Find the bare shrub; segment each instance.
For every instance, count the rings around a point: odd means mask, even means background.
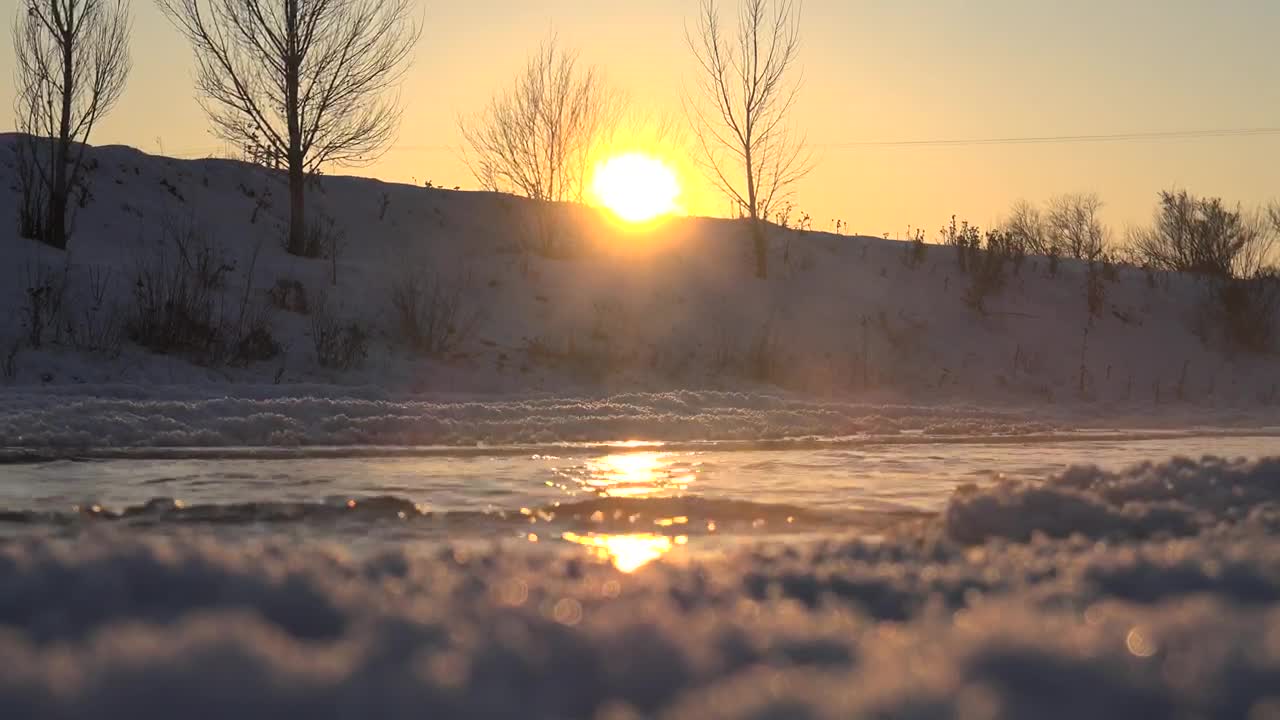
[[[79,313],[67,313],[72,316],[67,319],[67,331],[73,347],[81,351],[102,353],[112,358],[119,355],[124,337],[124,327],[122,311],[116,303],[110,300],[113,274],[110,268],[89,266],[86,271],[88,295],[81,300],[86,301]]]
[[[1049,238],[1041,211],[1032,204],[1024,200],[1019,200],[1012,206],[1009,217],[1003,224],[1003,230],[1009,239],[1023,248],[1025,253],[1044,255],[1049,254]]]
[[[220,290],[225,287],[228,276],[236,270],[236,264],[224,248],[210,239],[203,226],[193,218],[182,220],[167,218],[162,223],[163,240],[172,245],[176,252],[176,260],[181,271],[202,288],[208,290]]]
[[[360,324],[354,320],[343,322],[331,311],[323,292],[317,301],[311,319],[311,332],[317,363],[322,367],[347,371],[359,367],[368,356],[369,332]]]
[[[1007,279],[1004,265],[1014,257],[1013,243],[1003,231],[991,230],[986,233],[986,247],[981,249],[969,249],[968,271],[970,284],[965,293],[964,300],[969,307],[981,313],[986,314],[986,302],[989,297],[1000,292],[1005,286]]]
[[[1280,211],[1273,207],[1269,213],[1227,208],[1220,198],[1199,198],[1185,191],[1162,191],[1153,227],[1134,230],[1130,237],[1135,251],[1148,266],[1170,271],[1194,273],[1209,278],[1209,285],[1202,302],[1199,334],[1207,340],[1214,330],[1228,349],[1263,353],[1274,348],[1277,308],[1280,303],[1277,272],[1269,263],[1273,260],[1280,223]]]
[[[908,238],[904,252],[904,265],[910,269],[915,269],[924,263],[927,257],[928,246],[925,240],[923,230],[917,229],[908,233]]]
[[[789,199],[775,214],[774,221],[785,233],[786,238],[783,253],[783,261],[786,266],[791,266],[792,248],[793,240],[812,231],[812,219],[809,213],[801,212],[793,219],[793,213],[797,212],[795,205]],[[804,263],[802,259],[799,269],[805,270]]]
[[[1229,278],[1216,281],[1213,285],[1210,310],[1215,316],[1213,325],[1220,328],[1229,347],[1248,352],[1269,352],[1275,348],[1277,331],[1277,319],[1280,314],[1280,273],[1273,269],[1259,272],[1249,278]]]
[[[309,313],[310,309],[306,287],[301,281],[286,277],[279,277],[272,288],[268,290],[268,296],[273,306],[281,310],[305,315]]]
[[[94,307],[83,310],[77,324],[70,328],[70,338],[74,347],[81,351],[99,353],[114,358],[120,355],[125,334],[121,312],[115,304],[108,307]]]
[[[267,361],[279,356],[282,351],[282,346],[274,336],[270,315],[263,309],[248,315],[237,330],[237,335],[228,363],[238,366],[246,366],[253,363]]]
[[[6,381],[11,382],[16,379],[18,371],[18,357],[22,347],[22,343],[20,339],[12,339],[4,348],[3,356],[0,356],[0,373]]]
[[[1028,252],[1032,251],[1027,239],[1023,236],[1011,232],[1006,229],[996,229],[986,232],[986,249],[999,254],[1007,261],[1013,264],[1016,271],[1020,268],[1025,259]]]
[[[335,263],[344,243],[345,235],[334,219],[326,213],[317,213],[308,220],[303,231],[303,238],[298,250],[290,250],[290,238],[287,234],[282,240],[282,247],[298,256],[313,259],[330,259]]]
[[[60,268],[46,263],[38,262],[26,264],[25,298],[21,311],[22,321],[28,345],[36,349],[41,348],[49,332],[53,332],[55,336],[60,333],[64,300],[68,283],[69,264],[65,264]]]
[[[282,347],[272,334],[271,305],[260,300],[255,291],[256,283],[255,272],[264,241],[258,240],[254,247],[244,274],[243,288],[233,330],[234,343],[230,363],[241,366],[272,359],[281,353]]]
[[[94,306],[103,305],[108,297],[114,273],[110,267],[89,266],[86,270],[86,277],[89,290],[89,298]]]
[[[1226,208],[1220,198],[1199,198],[1185,191],[1162,191],[1153,226],[1132,231],[1131,243],[1138,255],[1149,265],[1166,270],[1195,273],[1217,278],[1249,278],[1259,273],[1270,258],[1276,243],[1276,227],[1274,210],[1270,218],[1262,212],[1247,213],[1238,206],[1233,210]]]
[[[962,270],[966,269],[968,258],[971,252],[981,248],[981,234],[978,226],[972,226],[966,221],[961,221],[957,225],[957,217],[953,215],[948,226],[944,227],[939,232],[939,244],[956,248],[957,263]]]
[[[200,364],[215,365],[223,363],[244,364],[272,358],[280,353],[280,346],[272,336],[269,312],[254,300],[254,271],[261,243],[256,246],[245,274],[243,292],[238,302],[228,304],[225,291],[229,274],[235,270],[235,264],[223,248],[209,237],[202,227],[193,221],[182,223],[165,222],[163,242],[159,250],[139,259],[135,271],[133,301],[123,325],[129,339],[152,352],[181,354]]]
[[[125,324],[126,332],[130,340],[147,349],[160,354],[180,353],[189,355],[198,362],[211,364],[221,359],[226,343],[224,321],[222,316],[223,300],[207,276],[203,276],[168,250],[163,248],[150,258],[139,262],[135,272],[133,303]]]
[[[402,276],[391,288],[391,303],[396,319],[399,338],[415,353],[434,356],[451,352],[469,336],[479,322],[480,313],[465,306],[465,296],[470,284],[470,275],[464,272],[447,281],[434,273],[411,271]]]
[[[1093,261],[1106,251],[1110,241],[1110,233],[1098,217],[1103,205],[1098,195],[1091,193],[1061,195],[1051,199],[1045,221],[1046,241],[1060,252],[1079,260]]]

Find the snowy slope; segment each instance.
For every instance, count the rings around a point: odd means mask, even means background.
[[[17,237],[11,220],[0,226],[3,254],[0,336],[5,356],[15,347],[13,383],[19,385],[101,383],[196,384],[209,382],[367,384],[402,392],[557,393],[777,387],[799,394],[881,401],[998,402],[1033,406],[1085,402],[1106,406],[1184,403],[1217,408],[1271,405],[1280,376],[1274,357],[1229,354],[1196,334],[1203,287],[1191,277],[1156,275],[1124,266],[1106,285],[1106,310],[1090,324],[1085,295],[1085,268],[1067,260],[1051,278],[1045,258],[1030,258],[981,314],[962,302],[969,283],[950,248],[932,246],[919,267],[909,267],[903,242],[776,229],[770,235],[772,276],[764,282],[751,278],[747,227],[736,221],[677,218],[645,232],[618,227],[594,211],[568,205],[548,209],[556,249],[550,255],[519,251],[544,236],[537,205],[512,197],[406,186],[350,177],[324,177],[309,196],[311,210],[332,218],[345,240],[335,272],[329,261],[294,258],[281,249],[287,195],[282,174],[226,160],[179,161],[116,146],[92,149],[91,192],[79,213],[71,250],[66,256]],[[166,247],[165,227],[198,228],[235,263],[223,291],[229,308],[248,296],[255,307],[269,307],[266,291],[282,279],[301,281],[313,305],[323,292],[328,308],[373,330],[367,362],[346,373],[317,365],[307,315],[271,308],[272,332],[286,350],[281,357],[245,367],[202,367],[181,356],[153,354],[128,343],[115,359],[52,342],[37,350],[23,346],[23,306],[34,268],[69,265],[65,315],[74,318],[93,302],[91,277],[107,277],[106,302],[127,314],[139,267]],[[389,295],[397,279],[408,274],[464,287],[464,312],[475,330],[460,347],[436,358],[414,356],[399,339]],[[0,218],[16,217],[13,136],[0,136]],[[261,254],[247,277],[256,246]]]

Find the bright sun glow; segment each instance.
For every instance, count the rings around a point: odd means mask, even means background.
[[[635,223],[646,222],[678,211],[677,200],[680,194],[680,187],[674,171],[660,160],[641,153],[629,153],[605,160],[596,167],[593,180],[592,189],[598,201],[624,221]]]
[[[696,478],[696,469],[672,454],[653,452],[636,452],[615,454],[587,461],[584,475],[573,478],[583,489],[604,497],[641,497],[684,492]]]

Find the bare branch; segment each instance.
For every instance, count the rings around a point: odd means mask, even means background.
[[[813,163],[802,138],[789,128],[790,115],[801,87],[796,66],[800,44],[799,25],[800,5],[792,0],[741,0],[737,15],[736,33],[732,41],[725,37],[716,0],[702,0],[694,27],[686,29],[686,42],[700,70],[694,93],[688,93],[684,105],[698,142],[702,164],[713,183],[751,218],[767,218],[775,204],[788,197],[794,184],[808,173]]]
[[[422,27],[412,19],[410,0],[156,0],[158,6],[193,46],[196,62],[195,80],[199,99],[219,137],[240,146],[265,145],[275,156],[286,158],[290,174],[291,208],[289,250],[296,253],[302,250],[305,222],[302,184],[306,176],[328,165],[362,165],[376,160],[390,146],[400,123],[399,99],[393,92],[404,76]]]
[[[1140,257],[1151,266],[1172,271],[1195,273],[1217,278],[1251,279],[1266,271],[1274,260],[1280,216],[1276,209],[1250,211],[1237,207],[1233,210],[1224,205],[1220,198],[1201,198],[1183,191],[1161,191],[1159,204],[1152,227],[1131,230],[1130,242]]]
[[[459,127],[469,149],[466,160],[479,184],[487,190],[518,193],[530,198],[549,201],[580,200],[584,197],[588,166],[596,151],[606,142],[620,121],[625,100],[609,88],[600,72],[594,67],[580,68],[576,53],[561,49],[553,36],[530,58],[524,70],[511,87],[494,97],[487,108],[477,116],[459,118]]]
[[[1074,258],[1091,262],[1098,259],[1107,249],[1110,244],[1110,233],[1098,217],[1104,203],[1093,193],[1059,195],[1051,199],[1045,221],[1048,244],[1059,252],[1063,252]]]
[[[800,79],[796,66],[800,44],[799,23],[801,7],[795,0],[740,0],[735,37],[729,39],[723,30],[716,0],[700,0],[699,12],[693,28],[686,27],[686,42],[699,70],[692,93],[687,91],[684,106],[696,139],[701,163],[711,183],[753,220],[769,219],[773,209],[790,197],[794,185],[812,169],[812,156],[806,151],[804,139],[790,128],[791,112],[799,95]],[[757,273],[765,275],[764,244],[760,229],[756,229]]]
[[[127,0],[21,0],[13,27],[16,54],[15,81],[16,128],[29,136],[22,151],[22,233],[64,249],[70,236],[72,207],[68,200],[72,189],[82,182],[83,152],[97,120],[111,110],[122,95],[131,66],[129,51],[131,29]],[[42,218],[31,214],[37,207]]]

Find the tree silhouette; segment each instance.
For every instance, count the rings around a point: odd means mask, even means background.
[[[1130,242],[1138,256],[1150,266],[1172,271],[1194,273],[1217,278],[1252,278],[1267,270],[1277,241],[1276,229],[1280,228],[1280,218],[1273,207],[1270,214],[1227,207],[1220,198],[1200,198],[1185,190],[1160,192],[1160,201],[1152,227],[1133,229],[1130,234]]]
[[[758,278],[767,277],[767,249],[762,221],[768,220],[774,207],[789,196],[792,186],[813,167],[803,141],[794,134],[788,123],[799,92],[799,81],[792,78],[800,47],[799,26],[800,6],[792,0],[740,0],[735,36],[729,37],[722,25],[716,0],[702,0],[695,28],[686,30],[686,41],[698,64],[696,92],[685,101],[703,164],[712,183],[752,220]]]
[[[398,99],[386,95],[401,81],[421,27],[410,19],[410,0],[156,0],[160,8],[193,45],[196,62],[196,86],[202,106],[220,137],[241,146],[255,141],[285,161],[289,176],[290,221],[287,251],[306,255],[305,179],[326,164],[361,165],[377,159],[395,135],[400,119]]]
[[[563,50],[553,37],[535,52],[511,87],[495,95],[480,115],[459,118],[459,127],[468,148],[467,163],[482,189],[499,192],[514,192],[541,201],[582,200],[589,160],[617,121],[622,105],[621,98],[607,87],[602,75],[593,67],[580,68],[575,52]]]
[[[21,0],[13,29],[16,58],[15,86],[17,129],[26,136],[19,140],[18,150],[21,203],[20,234],[65,250],[72,230],[70,193],[82,180],[86,144],[97,121],[110,110],[122,95],[131,66],[129,55],[130,24],[127,0]]]

